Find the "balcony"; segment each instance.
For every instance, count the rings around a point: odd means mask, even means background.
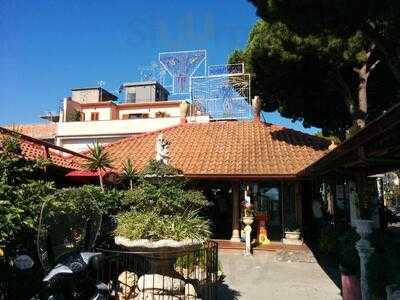
[[[57,137],[84,137],[117,136],[123,136],[154,131],[173,126],[179,125],[181,121],[181,117],[169,117],[165,118],[151,118],[139,119],[117,120],[76,122],[62,122],[58,123],[57,129],[56,133]]]

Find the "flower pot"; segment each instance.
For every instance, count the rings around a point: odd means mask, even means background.
[[[361,295],[361,291],[360,282],[357,276],[353,274],[344,268],[345,267],[340,266],[341,276],[342,294],[343,300],[360,300],[362,299]]]
[[[295,240],[299,240],[300,238],[300,232],[298,231],[286,231],[285,233],[285,237],[286,239]]]
[[[254,217],[252,216],[246,216],[242,218],[242,221],[245,225],[249,225],[253,224],[254,220]]]
[[[361,239],[366,238],[372,231],[373,226],[372,228],[374,222],[370,220],[359,219],[355,220],[356,228],[357,233],[360,235]]]

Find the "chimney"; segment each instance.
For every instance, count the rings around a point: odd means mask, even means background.
[[[187,122],[186,116],[187,117],[188,115],[189,107],[189,103],[186,101],[182,101],[180,104],[180,123],[183,124]]]
[[[260,121],[261,107],[261,100],[259,96],[255,96],[252,101],[252,106],[254,114],[254,121]]]

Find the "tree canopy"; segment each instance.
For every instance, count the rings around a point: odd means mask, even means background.
[[[266,21],[271,23],[282,22],[289,26],[295,32],[302,35],[322,35],[328,32],[337,36],[344,37],[350,37],[360,32],[370,43],[375,45],[380,52],[399,83],[400,83],[400,46],[399,39],[400,35],[399,31],[400,19],[400,2],[396,0],[298,0],[247,0],[257,6],[257,14]]]
[[[321,128],[325,135],[336,135],[344,140],[346,130],[356,123],[364,123],[365,119],[373,119],[394,102],[397,90],[397,83],[388,65],[382,61],[382,53],[365,37],[361,31],[356,30],[348,34],[341,34],[334,30],[307,31],[294,29],[296,24],[287,20],[289,16],[281,14],[280,19],[273,13],[265,13],[265,9],[270,8],[273,12],[275,1],[261,1],[257,11],[266,21],[258,21],[250,33],[247,46],[243,51],[237,50],[232,53],[229,59],[230,63],[241,62],[245,63],[246,70],[252,73],[252,87],[254,95],[259,95],[263,100],[263,109],[267,111],[279,111],[283,117],[290,118],[294,121],[302,121],[305,127],[313,126]],[[295,28],[307,27],[308,22]],[[280,6],[281,0],[276,6]]]

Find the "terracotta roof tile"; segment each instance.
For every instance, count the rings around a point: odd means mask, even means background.
[[[287,177],[294,176],[300,171],[324,155],[328,152],[329,143],[324,139],[279,126],[255,121],[221,121],[217,122],[184,124],[155,132],[133,136],[105,146],[111,157],[117,170],[121,171],[123,163],[130,157],[138,171],[145,166],[147,162],[155,157],[155,142],[157,136],[161,131],[170,142],[171,165],[181,170],[188,176],[217,176],[225,177],[229,176],[256,177],[260,176],[267,177]]]
[[[18,124],[2,126],[3,127],[7,129],[15,131],[25,135],[27,135],[37,139],[50,139],[55,137],[56,131],[56,124],[54,123],[49,123],[45,124]]]
[[[21,149],[23,157],[29,160],[37,160],[41,158],[47,158],[53,165],[64,168],[74,170],[80,170],[83,158],[79,157],[78,161],[78,157],[73,155],[71,151],[65,149],[65,151],[68,151],[68,158],[65,154],[63,149],[61,148],[23,134],[21,134]],[[4,129],[0,127],[0,143],[1,141],[1,137],[12,132],[12,131],[8,129]]]

